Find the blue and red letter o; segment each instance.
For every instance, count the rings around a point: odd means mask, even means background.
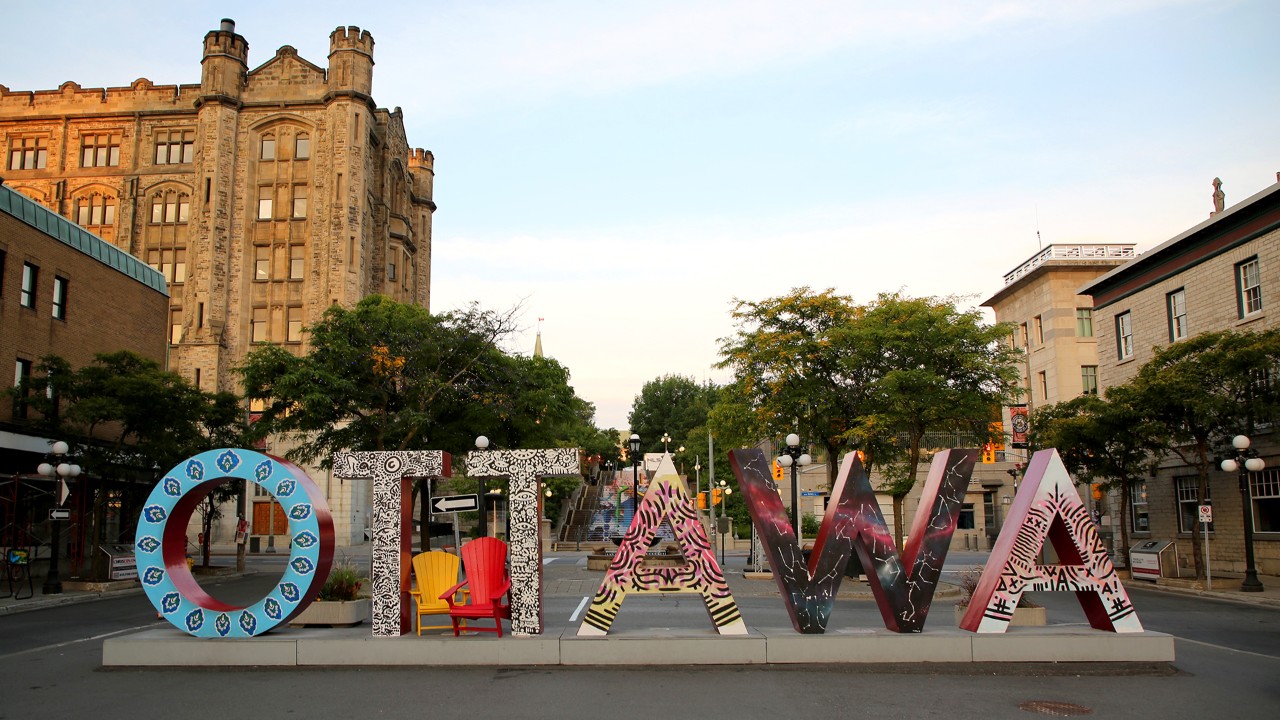
[[[195,456],[172,468],[148,497],[138,524],[135,549],[139,579],[149,599],[165,619],[188,634],[200,637],[250,637],[265,633],[290,619],[312,601],[328,576],[332,562],[334,539],[332,517],[318,487],[300,468],[280,458],[245,449],[215,449]],[[264,488],[276,498],[288,519],[292,551],[284,574],[269,594],[248,607],[233,607],[211,597],[199,586],[186,563],[186,530],[197,505],[216,487],[228,479],[243,479]]]

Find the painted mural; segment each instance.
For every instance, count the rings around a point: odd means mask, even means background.
[[[642,500],[635,520],[628,529],[578,631],[579,636],[607,636],[627,593],[675,594],[673,593],[699,594],[715,627],[720,635],[746,635],[747,630],[691,499],[669,456],[663,460]],[[666,520],[674,530],[675,540],[686,559],[679,567],[647,567],[642,564],[659,526]]]

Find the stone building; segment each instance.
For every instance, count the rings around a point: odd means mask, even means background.
[[[1079,289],[1093,298],[1099,360],[1099,380],[1103,387],[1126,383],[1153,357],[1155,349],[1204,332],[1226,330],[1266,330],[1280,325],[1275,305],[1280,299],[1280,183],[1276,183],[1231,208],[1223,208],[1220,189],[1215,195],[1215,209],[1210,218]],[[1184,573],[1193,566],[1191,533],[1198,530],[1195,470],[1169,460],[1153,477],[1134,482],[1131,532],[1135,542],[1148,539],[1174,542]],[[1267,464],[1265,471],[1251,474],[1254,544],[1259,572],[1280,575],[1280,446],[1271,427],[1259,427],[1252,434],[1253,445]],[[1210,473],[1208,503],[1214,507],[1209,544],[1213,571],[1241,572],[1244,568],[1243,499],[1236,474],[1216,469]]]
[[[1009,345],[1024,352],[1021,370],[1022,403],[1028,414],[1036,408],[1099,391],[1098,352],[1091,297],[1079,293],[1079,287],[1135,258],[1134,243],[1109,244],[1050,244],[1004,276],[1004,286],[981,305],[992,308],[997,322],[1010,322],[1016,326]],[[1009,408],[1002,410],[1007,449],[996,458],[1004,474],[1015,476],[1027,461],[1026,449],[1012,447],[1010,428],[1014,426]],[[1013,477],[1004,478],[1010,485],[1001,485],[999,473],[988,478],[987,490],[991,494],[983,501],[987,520],[1006,511],[1013,488]],[[1097,510],[1105,542],[1111,545],[1118,532],[1119,514],[1112,509],[1113,499],[1091,501],[1087,493],[1083,498]],[[1003,507],[994,507],[993,498],[998,494]]]
[[[70,80],[54,90],[16,91],[0,85],[0,143],[5,151],[4,170],[8,185],[161,271],[172,292],[167,327],[170,367],[206,389],[238,390],[233,368],[256,343],[280,343],[298,353],[306,347],[305,331],[332,303],[348,306],[375,292],[425,307],[429,305],[433,164],[431,153],[408,146],[401,111],[377,107],[372,96],[374,40],[368,31],[341,26],[331,34],[327,68],[312,64],[287,45],[261,66],[250,69],[247,42],[229,19],[205,35],[199,84],[157,85],[144,77],[122,87],[83,88]]]
[[[327,67],[317,66],[286,45],[262,65],[250,67],[247,41],[227,19],[205,36],[198,84],[157,85],[144,77],[122,87],[83,88],[70,80],[53,90],[19,91],[0,85],[0,142],[7,185],[155,268],[166,280],[170,296],[160,344],[166,348],[168,366],[205,390],[240,391],[234,369],[256,345],[274,342],[300,354],[307,346],[306,330],[332,304],[349,307],[373,293],[429,308],[433,201],[433,155],[408,144],[401,111],[381,108],[372,100],[374,38],[357,27],[338,27],[331,35]],[[354,492],[349,481],[328,493],[340,544],[361,540],[369,503],[367,488]],[[287,530],[268,494],[253,496],[248,518],[272,537]],[[125,306],[103,321],[107,328],[130,322],[133,309]],[[230,531],[222,527],[214,539],[229,542]],[[327,490],[332,478],[316,478]]]

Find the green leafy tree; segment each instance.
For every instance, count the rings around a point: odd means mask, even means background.
[[[1158,429],[1144,414],[1131,387],[1123,385],[1110,388],[1104,398],[1089,394],[1037,409],[1031,420],[1030,443],[1036,447],[1057,449],[1064,462],[1082,482],[1099,485],[1104,490],[1121,489],[1121,553],[1128,568],[1129,530],[1131,523],[1131,493],[1134,480],[1151,473],[1154,462],[1153,452],[1158,449],[1156,433]]]
[[[244,415],[233,393],[205,393],[175,373],[163,370],[157,362],[128,351],[97,354],[91,364],[75,369],[59,356],[45,356],[18,392],[38,415],[37,425],[50,436],[71,442],[86,473],[80,483],[94,482],[90,535],[94,548],[102,541],[108,485],[149,489],[169,469],[185,458],[213,448],[241,446],[244,433]],[[225,483],[202,502],[202,563],[208,566],[211,527],[218,517],[218,505],[235,495],[237,488]],[[100,553],[95,553],[91,573],[95,579],[106,578],[106,569]]]
[[[1152,423],[1162,456],[1172,455],[1197,472],[1197,504],[1204,503],[1208,491],[1209,473],[1215,464],[1215,451],[1228,449],[1232,436],[1251,432],[1257,422],[1275,422],[1279,399],[1273,370],[1280,365],[1280,329],[1259,332],[1227,331],[1204,333],[1156,350],[1154,358],[1144,365],[1130,383],[1138,411]],[[1205,577],[1201,534],[1197,517],[1192,535],[1197,578]]]
[[[676,375],[666,375],[645,383],[635,400],[628,418],[631,432],[639,435],[642,443],[642,452],[660,452],[663,448],[662,438],[665,433],[673,439],[666,446],[673,451],[682,444],[693,428],[705,426],[708,413],[715,400],[715,387],[710,384],[699,384],[692,378]]]
[[[895,294],[882,294],[867,309],[857,326],[850,329],[864,353],[872,353],[873,401],[863,425],[887,429],[895,428],[906,437],[905,460],[907,471],[884,487],[893,499],[896,540],[901,547],[904,528],[903,501],[916,482],[924,437],[931,431],[965,429],[984,436],[1001,405],[1017,395],[1017,353],[1003,341],[1012,329],[1007,324],[987,325],[977,310],[958,310],[956,298],[911,298]],[[883,438],[883,432],[871,435]]]
[[[736,300],[732,316],[738,330],[731,336],[721,340],[719,367],[733,370],[734,382],[726,388],[726,409],[714,411],[715,425],[730,430],[737,441],[752,433],[758,439],[781,436],[793,431],[817,444],[830,459],[855,443],[860,420],[870,412],[875,388],[874,368],[856,330],[866,310],[831,289],[818,293],[801,286],[784,295],[759,301]],[[828,483],[833,486],[838,469],[835,462],[828,463]]]
[[[295,443],[288,457],[329,467],[333,453],[344,450],[447,450],[459,459],[472,449],[476,434],[486,434],[497,447],[567,447],[587,431],[594,408],[574,394],[567,369],[550,358],[507,356],[497,343],[515,328],[514,312],[497,313],[474,307],[441,315],[380,296],[370,296],[351,309],[330,307],[319,324],[310,328],[310,350],[299,357],[278,346],[266,346],[250,354],[240,369],[247,398],[262,401],[266,410],[253,429],[260,436],[282,433]],[[429,516],[429,494],[416,487],[423,517]],[[427,546],[425,522],[419,544]]]

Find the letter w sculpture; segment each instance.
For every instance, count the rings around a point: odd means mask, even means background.
[[[807,565],[770,472],[770,462],[761,450],[731,450],[731,463],[797,633],[823,634],[850,556],[855,550],[868,574],[869,582],[887,629],[901,633],[922,632],[979,450],[949,450],[936,454],[901,558],[886,525],[858,453],[850,453],[844,460]]]

